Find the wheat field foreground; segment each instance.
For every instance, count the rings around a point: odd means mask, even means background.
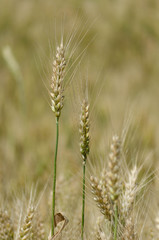
[[[64,239],[73,240],[159,240],[159,100],[159,0],[153,0],[70,0],[66,1],[58,0],[26,0],[1,0],[0,5],[0,137],[0,240],[60,240]]]

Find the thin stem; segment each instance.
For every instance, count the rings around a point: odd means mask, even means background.
[[[84,232],[84,222],[85,208],[85,171],[86,161],[86,157],[85,160],[83,162],[83,189],[82,204],[82,232],[81,239],[83,240]]]
[[[115,207],[115,213],[114,226],[114,240],[117,240],[117,231],[118,217],[118,208],[116,204]]]
[[[59,119],[60,118],[56,117],[56,146],[55,150],[54,163],[54,169],[53,184],[53,190],[52,205],[52,236],[54,235],[55,221],[54,223],[55,209],[55,201],[56,193],[55,195],[56,191],[55,193],[56,187],[56,168],[57,158],[58,146],[59,130]]]

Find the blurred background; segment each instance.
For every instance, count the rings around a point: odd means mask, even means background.
[[[49,106],[49,97],[45,86],[50,80],[51,64],[53,53],[52,49],[56,46],[56,37],[60,42],[61,28],[63,28],[64,38],[72,33],[74,46],[77,46],[76,53],[73,57],[73,62],[85,48],[87,52],[82,59],[77,75],[67,89],[65,102],[60,121],[60,138],[58,162],[58,175],[59,181],[63,181],[62,176],[65,175],[65,180],[73,176],[81,170],[81,160],[79,152],[78,117],[79,112],[74,110],[81,108],[75,98],[82,95],[79,85],[83,76],[87,76],[89,96],[91,103],[91,151],[90,158],[97,162],[99,155],[104,156],[108,148],[109,136],[113,133],[121,133],[128,124],[130,133],[127,144],[130,148],[130,152],[152,153],[147,164],[147,168],[154,168],[158,165],[159,123],[159,112],[158,108],[159,98],[159,0],[70,0],[66,1],[56,0],[0,0],[0,119],[0,189],[1,195],[9,199],[13,197],[13,192],[17,193],[23,191],[27,187],[38,182],[38,190],[42,190],[48,181],[51,187],[51,181],[55,141],[55,118]],[[72,95],[72,86],[76,93]]]

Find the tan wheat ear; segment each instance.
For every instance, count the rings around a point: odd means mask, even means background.
[[[91,176],[90,178],[91,184],[91,190],[94,196],[94,200],[96,201],[97,205],[99,208],[101,212],[106,218],[107,219],[110,221],[111,219],[111,207],[107,192],[107,186],[105,184],[104,185],[100,179],[100,181],[95,177]]]
[[[111,151],[109,155],[108,170],[108,176],[107,178],[108,184],[107,184],[110,197],[113,203],[117,202],[119,196],[120,190],[120,179],[119,175],[120,163],[119,163],[121,152],[121,141],[120,141],[118,136],[116,134],[114,137],[113,135],[112,141],[111,148],[110,146]]]
[[[156,237],[159,238],[159,211],[158,211],[155,218],[155,227],[156,233]]]
[[[61,114],[61,111],[63,107],[63,103],[64,97],[63,93],[64,89],[63,86],[64,74],[65,70],[66,62],[64,54],[65,52],[64,47],[62,42],[59,47],[57,47],[55,60],[53,62],[53,72],[51,82],[51,93],[50,91],[51,99],[51,107],[52,111],[56,114],[54,115],[59,118]]]
[[[126,220],[124,231],[122,235],[122,240],[137,240],[138,238],[137,239],[137,234],[135,232],[135,228],[132,217],[128,217]]]
[[[114,236],[114,240],[117,240],[118,238],[118,226],[119,218],[118,220],[119,215],[118,206],[119,205],[118,202],[119,194],[121,193],[120,174],[119,175],[120,169],[120,165],[121,147],[121,142],[118,136],[116,134],[114,137],[113,135],[112,141],[111,148],[110,146],[111,151],[109,155],[108,168],[107,180],[108,194],[111,200],[112,206],[113,216],[112,227],[112,231]]]
[[[89,144],[90,140],[89,131],[90,126],[89,125],[89,106],[88,102],[84,99],[81,105],[81,109],[80,124],[79,133],[80,131],[80,151],[84,162],[85,161],[86,161],[87,156],[89,153]]]
[[[90,149],[89,148],[90,138],[89,133],[90,129],[89,116],[89,105],[87,100],[85,99],[84,99],[81,105],[80,125],[79,127],[80,137],[80,151],[82,156],[83,162],[83,186],[82,203],[82,222],[81,235],[81,239],[83,240],[84,238],[84,229],[85,211],[85,175],[87,158]]]
[[[137,190],[136,183],[137,178],[138,174],[138,173],[137,169],[136,164],[130,172],[128,177],[128,181],[126,182],[125,183],[125,192],[123,194],[121,201],[121,211],[123,219],[126,219],[131,212],[133,205],[133,204],[135,200]]]
[[[6,239],[13,240],[14,238],[14,233],[13,224],[9,215],[7,211],[1,210],[0,211],[0,239],[3,240],[8,240]]]
[[[34,207],[30,206],[28,210],[25,218],[21,228],[20,227],[19,236],[19,240],[30,240],[32,238],[33,234],[32,230],[33,226],[33,219],[35,211]]]

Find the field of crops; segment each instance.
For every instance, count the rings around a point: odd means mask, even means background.
[[[59,239],[78,240],[118,240],[159,239],[159,106],[159,0],[153,0],[45,0],[0,0],[0,7],[0,183],[0,240],[52,240]]]

